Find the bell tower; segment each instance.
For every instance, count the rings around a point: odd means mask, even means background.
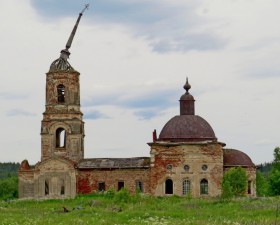
[[[70,53],[69,51],[79,23],[84,11],[88,8],[88,3],[80,14],[68,40],[65,49],[62,50],[59,58],[52,63],[49,70],[46,74],[46,98],[45,111],[43,114],[43,119],[41,123],[41,161],[45,160],[51,157],[60,156],[71,160],[77,162],[84,157],[84,128],[83,115],[80,109],[80,85],[79,81],[80,73],[73,68],[68,61]]]

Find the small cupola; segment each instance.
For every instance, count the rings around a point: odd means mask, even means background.
[[[193,96],[189,93],[189,88],[190,90],[191,86],[188,82],[188,78],[187,77],[185,85],[183,86],[186,91],[186,93],[182,95],[179,101],[180,101],[180,115],[195,115],[195,108],[194,103],[195,101]]]

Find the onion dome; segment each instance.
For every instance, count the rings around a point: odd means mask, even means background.
[[[238,166],[249,167],[255,167],[255,166],[251,159],[248,155],[241,151],[233,149],[223,149],[224,153],[223,156],[224,166],[228,166],[229,167],[234,166],[234,167]]]
[[[161,132],[159,136],[159,141],[183,142],[202,141],[216,141],[217,139],[213,130],[209,123],[201,117],[195,114],[195,108],[194,103],[195,101],[193,97],[189,92],[191,85],[189,84],[187,79],[186,83],[184,86],[186,93],[181,96],[180,100],[180,114],[172,118],[166,123]]]
[[[62,50],[61,50],[60,54],[61,53],[59,58],[52,62],[49,72],[58,71],[74,71],[74,69],[67,60],[69,57],[71,53],[69,51],[70,48],[72,43],[81,18],[81,17],[86,9],[88,9],[89,5],[90,4],[86,4],[84,9],[79,14],[78,18],[74,27],[66,44],[66,48]]]

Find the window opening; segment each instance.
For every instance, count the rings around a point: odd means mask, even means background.
[[[105,191],[105,182],[99,182],[98,185],[98,191],[102,191],[101,192]]]
[[[45,180],[45,195],[49,195],[49,184],[48,180]]]
[[[173,181],[171,179],[167,179],[165,183],[165,194],[173,194]]]
[[[171,164],[168,164],[166,167],[167,169],[171,171],[173,167]]]
[[[183,195],[187,195],[190,194],[191,188],[191,184],[190,180],[183,180]]]
[[[190,165],[184,165],[184,169],[187,173],[188,172],[190,167],[188,166]]]
[[[141,192],[142,194],[143,190],[143,185],[142,181],[137,180],[136,183],[136,192]]]
[[[64,103],[65,101],[65,86],[61,84],[57,86],[58,101],[60,103]]]
[[[200,185],[200,194],[202,194],[207,195],[208,193],[208,181],[206,179],[202,179],[204,180],[201,180]]]
[[[248,194],[251,194],[251,183],[253,182],[249,181],[248,182]]]
[[[209,168],[208,167],[207,165],[202,165],[202,170],[205,171]]]
[[[120,191],[123,187],[124,189],[124,181],[119,181],[118,184],[118,191]]]
[[[58,128],[56,131],[56,147],[65,148],[66,144],[66,133],[65,129],[61,128]]]
[[[65,194],[65,188],[64,179],[61,179],[61,187],[60,194],[63,195]]]

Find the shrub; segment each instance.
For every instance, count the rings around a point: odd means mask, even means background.
[[[232,168],[230,169],[224,174],[222,182],[222,192],[224,196],[231,196],[229,195],[236,196],[244,196],[246,192],[247,188],[247,177],[245,169],[239,167],[237,168]]]
[[[131,199],[132,199],[130,194],[126,188],[123,188],[115,194],[114,200],[119,203],[127,203],[131,201]]]
[[[220,196],[224,199],[229,199],[233,197],[234,196],[231,184],[230,183],[228,180],[225,180],[222,184],[222,196]]]
[[[108,191],[105,192],[105,196],[109,198],[113,198],[115,195],[115,190],[113,188],[109,188]]]

